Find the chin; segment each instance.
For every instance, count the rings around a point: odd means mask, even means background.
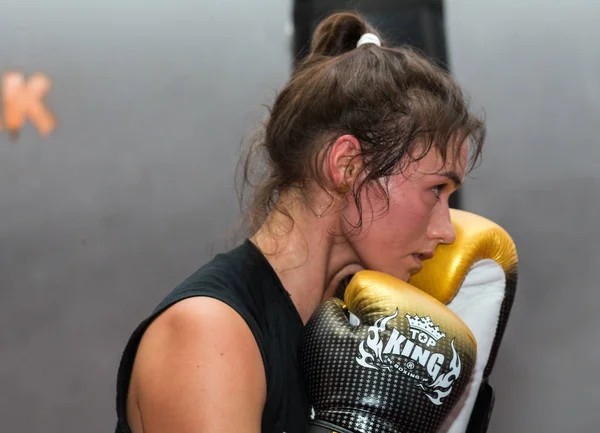
[[[397,269],[392,272],[388,272],[386,273],[396,278],[405,282],[409,282],[410,277],[415,273],[410,271],[412,270],[399,270]]]
[[[414,273],[408,272],[407,272],[401,277],[397,277],[403,281],[408,283],[410,279],[413,274]]]
[[[415,267],[410,267],[404,271],[400,271],[398,275],[396,277],[408,283],[413,276],[421,271],[422,267],[423,266],[413,266]]]

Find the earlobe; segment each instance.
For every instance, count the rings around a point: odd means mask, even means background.
[[[338,189],[339,193],[343,194],[347,193],[350,189],[349,185],[346,183],[342,183]]]

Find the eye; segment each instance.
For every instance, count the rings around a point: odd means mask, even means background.
[[[437,185],[432,188],[431,189],[435,196],[437,200],[439,200],[441,195],[442,190],[446,187],[446,184],[439,184],[441,185]]]

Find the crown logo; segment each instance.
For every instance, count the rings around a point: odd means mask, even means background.
[[[416,314],[413,316],[407,313],[405,317],[407,318],[410,328],[420,331],[428,335],[436,341],[436,342],[445,337],[445,333],[440,332],[439,327],[435,325],[429,316],[421,318]]]

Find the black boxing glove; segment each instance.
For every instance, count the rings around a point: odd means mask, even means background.
[[[302,339],[299,357],[313,411],[308,431],[312,433],[428,433],[437,431],[465,390],[475,362],[476,346],[474,337],[462,320],[438,300],[406,283],[388,275],[371,271],[361,271],[355,275],[345,291],[344,300],[332,299],[324,302],[307,323]]]

